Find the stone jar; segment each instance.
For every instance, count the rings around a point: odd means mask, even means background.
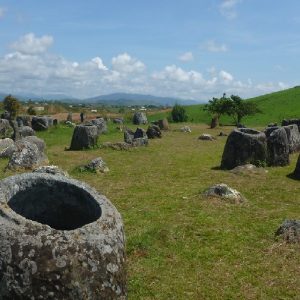
[[[74,129],[70,147],[70,150],[81,150],[91,148],[97,146],[98,136],[98,130],[97,126],[93,125],[89,125],[85,124],[87,125],[77,125]]]
[[[54,175],[39,173],[26,173],[20,175],[12,176],[0,181],[0,299],[126,299],[125,242],[122,219],[119,213],[109,200],[84,183],[59,175]]]
[[[222,169],[232,169],[240,165],[249,164],[249,163],[257,166],[261,166],[266,164],[267,156],[267,144],[266,137],[265,133],[257,131],[253,129],[247,128],[239,128],[241,129],[236,129],[231,132],[228,137],[225,145],[222,157],[221,166]]]

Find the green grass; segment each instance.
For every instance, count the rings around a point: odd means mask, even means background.
[[[196,138],[202,133],[218,134],[219,130],[208,129],[206,125],[188,124],[192,129],[192,134],[178,132],[173,130],[182,126],[172,124],[171,131],[163,133],[163,139],[151,140],[148,147],[134,149],[130,151],[116,151],[109,149],[97,148],[86,151],[64,151],[70,144],[73,129],[63,126],[37,134],[45,140],[50,163],[58,166],[69,172],[72,177],[86,182],[108,197],[120,212],[124,220],[127,243],[127,254],[129,299],[299,299],[300,291],[300,263],[299,246],[285,244],[274,239],[274,232],[285,218],[299,219],[300,211],[299,182],[286,177],[294,170],[297,154],[291,156],[291,165],[286,167],[268,168],[268,174],[236,175],[226,171],[218,170],[226,137],[218,137],[215,142],[201,141]],[[228,184],[242,193],[248,200],[247,205],[234,205],[218,200],[205,199],[201,193],[210,186],[222,182]],[[76,167],[98,156],[102,156],[110,169],[110,173],[97,175],[91,173],[78,171]],[[114,125],[110,125],[110,133],[100,137],[99,142],[110,141],[121,141],[124,135],[117,131]],[[8,160],[0,160],[0,166],[2,171]],[[0,172],[2,177],[14,174],[10,171],[5,173]],[[224,131],[228,133],[232,128],[227,126]]]
[[[248,126],[265,126],[269,123],[275,123],[275,122],[280,124],[283,119],[298,118],[300,117],[300,88],[292,88],[285,90],[261,96],[255,98],[247,99],[247,100],[256,102],[259,108],[263,112],[252,116],[243,118],[242,123]],[[186,106],[186,111],[190,122],[197,123],[201,123],[210,124],[211,118],[209,114],[203,110],[204,105],[194,105],[190,106]],[[227,116],[222,116],[219,123],[226,125],[233,124],[233,119]],[[166,116],[167,114],[163,114],[159,113],[161,114],[151,116],[151,120],[159,119]]]

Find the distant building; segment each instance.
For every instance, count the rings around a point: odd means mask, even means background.
[[[43,111],[46,109],[42,106],[36,106],[33,108],[37,111]]]
[[[91,109],[91,112],[96,113],[97,113],[97,110],[95,109]]]

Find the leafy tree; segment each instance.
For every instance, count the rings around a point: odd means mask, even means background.
[[[21,105],[18,99],[10,95],[9,95],[5,97],[3,101],[3,108],[9,112],[10,116],[11,119],[15,119],[16,116],[21,107]]]
[[[213,119],[212,118],[212,122],[211,127],[213,128],[217,126],[218,126],[220,117],[225,114],[229,114],[227,113],[232,110],[232,102],[230,98],[226,98],[225,92],[221,98],[217,98],[213,97],[213,99],[208,102],[209,103],[204,106],[204,110],[211,114]]]
[[[177,122],[186,122],[188,118],[184,107],[176,103],[171,112],[172,121]]]
[[[36,110],[35,112],[34,106],[30,105],[28,109],[27,108],[27,113],[30,115],[36,115]]]
[[[261,110],[260,110],[255,102],[246,101],[236,95],[231,95],[230,99],[232,100],[232,106],[230,110],[228,111],[228,115],[232,116],[236,125],[241,123],[242,118],[246,116],[253,115],[257,113],[261,113]]]
[[[236,125],[240,123],[243,117],[261,112],[257,106],[256,102],[245,101],[240,97],[236,95],[232,95],[227,98],[225,92],[221,98],[214,98],[208,101],[210,102],[204,106],[204,110],[209,112],[213,116],[211,127],[215,127],[219,124],[219,120],[222,115],[227,115],[232,116]]]

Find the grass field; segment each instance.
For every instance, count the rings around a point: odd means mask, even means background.
[[[262,113],[253,116],[245,117],[242,121],[242,123],[248,126],[264,126],[270,123],[274,123],[276,122],[280,124],[284,118],[299,118],[300,114],[300,87],[296,88],[293,88],[273,93],[246,100],[256,102],[258,106]],[[203,110],[204,105],[193,105],[185,107],[190,122],[197,123],[209,124],[211,120],[211,116]],[[233,124],[233,119],[227,116],[222,116],[220,120],[221,124],[228,125]],[[167,113],[162,113],[155,115],[151,116],[151,120],[153,120],[167,116]]]
[[[300,264],[299,245],[289,245],[274,239],[274,232],[285,218],[299,219],[300,211],[299,182],[286,177],[293,171],[298,154],[291,155],[291,165],[286,167],[268,168],[268,174],[238,175],[218,169],[226,137],[219,137],[213,142],[197,140],[198,136],[202,133],[218,134],[221,129],[209,130],[206,125],[188,124],[193,129],[191,134],[173,131],[183,124],[172,125],[172,130],[164,133],[162,139],[151,140],[148,147],[134,149],[130,151],[117,151],[102,148],[84,151],[64,151],[70,144],[73,129],[62,126],[37,134],[46,141],[48,156],[51,164],[57,165],[68,172],[72,177],[86,182],[108,197],[121,213],[124,221],[127,240],[128,283],[130,299],[300,299]],[[240,191],[249,201],[244,205],[235,205],[219,200],[207,199],[201,195],[205,189],[216,183],[225,183]],[[79,172],[77,166],[88,161],[100,155],[107,163],[110,169],[110,173],[98,175]],[[100,136],[100,144],[105,141],[121,141],[124,136],[110,125],[110,134]],[[5,173],[1,171],[1,178],[12,175],[11,171]],[[7,160],[0,160],[1,170],[6,166]],[[227,126],[221,130],[229,133],[232,128]]]

